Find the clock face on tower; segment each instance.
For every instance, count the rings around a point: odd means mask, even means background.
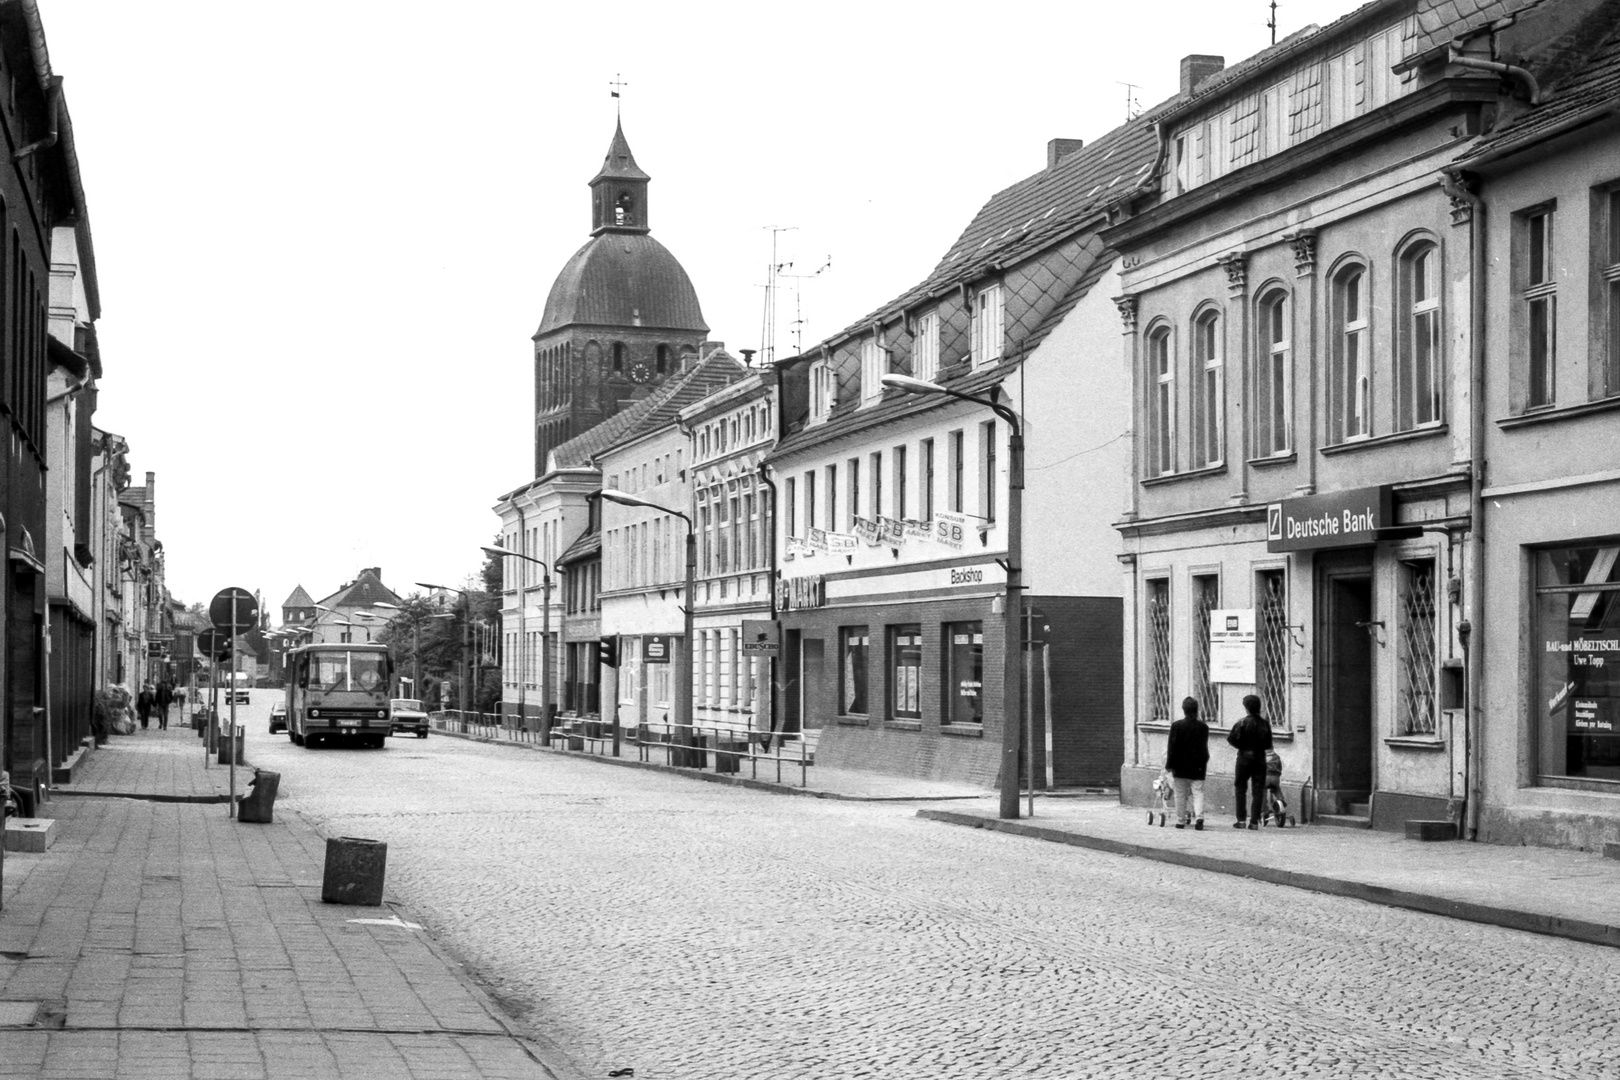
[[[631,381],[638,383],[645,383],[652,377],[652,370],[649,364],[644,360],[637,359],[631,362],[628,366],[627,372]]]

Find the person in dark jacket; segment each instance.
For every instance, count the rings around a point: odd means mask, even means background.
[[[1261,701],[1256,695],[1247,695],[1242,700],[1247,714],[1231,727],[1226,740],[1237,750],[1235,781],[1236,828],[1258,829],[1263,810],[1264,794],[1267,770],[1266,754],[1273,746],[1270,724],[1260,713]],[[1246,815],[1246,802],[1250,804]],[[1251,797],[1246,800],[1246,791]]]
[[[147,729],[155,701],[155,695],[150,685],[146,683],[136,697],[136,709],[141,728]]]
[[[1195,699],[1188,697],[1182,703],[1183,717],[1172,724],[1170,728],[1165,767],[1170,772],[1175,796],[1176,828],[1181,829],[1192,819],[1196,831],[1204,828],[1204,784],[1209,756],[1208,742],[1209,726],[1198,717],[1199,707]]]
[[[173,700],[173,686],[166,680],[159,683],[155,696],[155,706],[161,730],[167,730],[169,710]]]

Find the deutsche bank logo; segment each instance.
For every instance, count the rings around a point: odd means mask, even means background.
[[[1270,504],[1267,510],[1267,541],[1274,541],[1283,539],[1283,514],[1281,504]]]

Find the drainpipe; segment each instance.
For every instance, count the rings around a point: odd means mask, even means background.
[[[1488,71],[1517,79],[1524,85],[1529,97],[1529,103],[1533,106],[1541,105],[1541,99],[1539,86],[1535,78],[1527,69],[1494,61],[1490,61],[1460,54],[1454,44],[1448,47],[1448,63],[1477,70]]]
[[[1483,528],[1484,504],[1482,494],[1484,467],[1486,332],[1485,318],[1486,278],[1486,207],[1476,190],[1478,179],[1459,170],[1443,173],[1442,185],[1448,196],[1467,202],[1471,208],[1470,223],[1471,256],[1470,283],[1471,326],[1469,387],[1470,397],[1470,520],[1464,568],[1468,575],[1466,612],[1469,618],[1457,627],[1465,655],[1465,770],[1463,822],[1465,839],[1477,841],[1480,820],[1483,753],[1480,716],[1481,696],[1478,692],[1483,669],[1484,621],[1482,617],[1485,598],[1483,574],[1484,546]]]
[[[526,700],[526,687],[528,650],[526,634],[526,593],[527,561],[521,558],[516,568],[518,576],[518,684],[518,721],[521,729],[527,731]],[[519,501],[514,498],[513,507],[517,514],[519,523],[519,552],[527,554],[526,516]],[[542,713],[546,709],[543,702]]]
[[[776,533],[777,487],[775,482],[770,476],[771,466],[762,464],[757,473],[760,483],[769,488],[770,496],[770,513],[767,519],[762,512],[762,517],[769,521],[766,538],[767,550],[769,602],[769,618],[774,624],[778,619],[778,577],[776,553]],[[780,660],[782,634],[778,626],[778,653],[767,658],[769,691],[767,698],[769,712],[767,733],[763,747],[769,750],[774,741],[777,727],[777,692],[778,664]]]

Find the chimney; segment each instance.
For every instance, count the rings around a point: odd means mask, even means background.
[[[718,352],[724,351],[725,347],[723,341],[707,340],[700,344],[698,358],[699,362],[705,361],[711,356]]]
[[[1192,54],[1180,60],[1180,95],[1184,97],[1190,95],[1208,78],[1224,69],[1224,56]]]
[[[1085,141],[1079,139],[1054,138],[1047,143],[1047,170],[1053,168],[1066,157],[1082,149]]]

